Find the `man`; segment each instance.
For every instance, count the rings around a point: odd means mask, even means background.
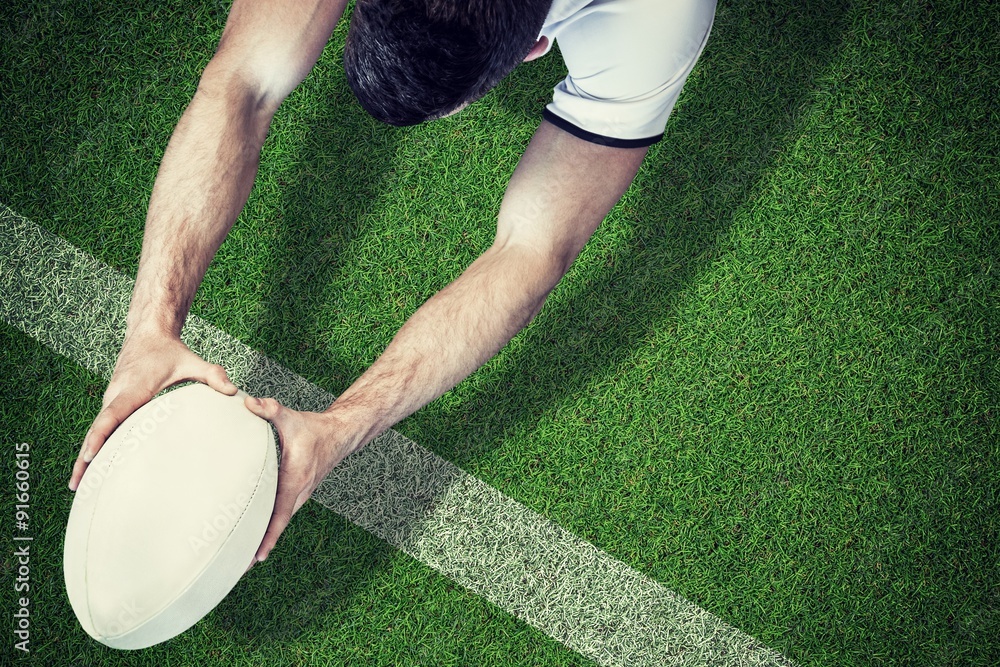
[[[269,399],[247,398],[247,408],[276,425],[282,450],[276,506],[256,559],[264,560],[291,518],[335,465],[385,430],[455,386],[494,355],[539,312],[547,296],[635,176],[649,146],[659,140],[680,89],[706,43],[714,15],[715,0],[358,0],[343,55],[349,81],[363,107],[385,123],[408,125],[449,115],[486,93],[520,62],[544,55],[557,38],[569,70],[511,178],[500,209],[494,243],[462,275],[416,310],[377,361],[323,413],[298,412]],[[122,348],[99,413],[86,436],[71,475],[70,488],[75,490],[88,464],[115,427],[162,389],[183,380],[198,380],[230,396],[237,391],[222,367],[204,362],[180,341],[180,332],[203,274],[248,198],[270,121],[282,101],[314,66],[348,0],[235,0],[219,45],[167,147],[150,199],[142,251]]]

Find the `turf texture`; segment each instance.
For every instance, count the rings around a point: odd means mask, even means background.
[[[468,381],[398,426],[401,432],[804,665],[992,665],[1000,661],[998,346],[998,89],[1000,20],[987,4],[792,2],[721,3],[712,38],[666,129],[631,188],[529,328]],[[340,68],[343,23],[314,71],[282,107],[271,130],[254,194],[199,291],[193,311],[335,394],[343,390],[378,354],[410,313],[488,247],[506,180],[564,69],[556,53],[522,67],[486,98],[451,119],[405,130],[379,126],[354,103]],[[61,539],[71,497],[64,484],[79,441],[99,405],[104,382],[5,326],[2,330],[2,444],[32,443],[37,497],[34,661],[40,664],[586,664],[583,659],[323,509],[307,505],[275,552],[203,624],[168,647],[130,655],[106,651],[82,636],[60,583]],[[0,201],[116,268],[135,274],[148,195],[163,148],[222,32],[226,4],[15,2],[0,7]],[[4,490],[13,486],[13,453],[5,456]],[[14,562],[4,549],[5,602]]]

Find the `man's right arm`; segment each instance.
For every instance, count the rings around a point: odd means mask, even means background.
[[[180,342],[180,333],[194,297],[209,264],[245,204],[257,171],[260,151],[276,109],[312,68],[343,12],[347,0],[235,0],[216,53],[204,71],[195,95],[183,114],[167,146],[150,198],[138,272],[127,319],[125,341],[98,415],[87,434],[72,473],[70,487],[75,489],[86,467],[109,435],[125,418],[161,390],[182,380],[198,380],[232,395],[236,390],[221,367],[205,363]]]
[[[234,3],[217,51],[203,73],[194,98],[180,120],[167,147],[150,199],[137,281],[128,318],[128,331],[151,327],[178,336],[193,298],[209,263],[244,206],[256,174],[261,149],[272,118],[281,102],[307,74],[320,54],[345,6],[345,0],[298,2],[291,0],[238,0]]]

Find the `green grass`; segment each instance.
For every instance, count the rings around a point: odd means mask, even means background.
[[[804,665],[993,665],[1000,662],[1000,454],[998,342],[1000,179],[998,17],[987,5],[759,1],[720,4],[713,36],[667,128],[636,180],[532,325],[471,379],[398,426],[398,430]],[[268,139],[255,192],[199,291],[193,311],[336,394],[374,360],[409,314],[489,246],[506,180],[563,70],[556,55],[524,66],[485,99],[453,118],[406,130],[379,126],[354,103],[340,68],[341,26],[316,69],[280,110]],[[165,647],[125,655],[97,647],[76,625],[61,585],[61,541],[71,497],[64,484],[79,442],[100,402],[103,381],[3,326],[2,442],[31,442],[38,501],[35,659],[41,664],[585,664],[583,659],[331,514],[307,505],[273,554],[202,624]],[[120,270],[135,274],[146,202],[163,148],[220,34],[227,7],[211,3],[15,3],[0,8],[0,201]],[[4,489],[13,478],[13,456],[7,456]],[[5,548],[5,588],[13,575]]]

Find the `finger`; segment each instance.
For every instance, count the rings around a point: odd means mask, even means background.
[[[277,502],[264,537],[255,555],[255,562],[264,561],[276,544],[280,536],[289,524],[292,517],[301,507],[308,498],[308,494],[299,494],[288,500],[284,500],[280,509]]]
[[[229,379],[225,369],[220,365],[214,364],[210,364],[206,370],[203,377],[203,381],[215,390],[228,395],[235,395],[238,390],[237,386]]]
[[[86,434],[78,456],[74,463],[69,484],[70,490],[75,491],[78,487],[84,473],[86,469],[106,440],[108,434],[114,430],[115,426],[106,424],[107,416],[105,410],[101,411]],[[100,424],[97,422],[105,418]]]
[[[285,516],[281,518],[276,514],[273,515],[264,537],[255,555],[256,561],[261,562],[265,560],[276,544],[278,539],[290,521],[290,516]]]
[[[216,364],[209,364],[193,353],[186,355],[184,364],[179,368],[174,383],[184,380],[194,380],[205,384],[222,393],[233,396],[238,390],[237,386],[230,381],[223,366]]]
[[[257,562],[265,560],[276,544],[278,539],[290,522],[295,513],[301,508],[311,495],[311,491],[303,488],[304,481],[299,477],[292,482],[280,483],[273,513],[264,537],[258,549],[255,557]],[[286,480],[289,475],[285,475]]]
[[[99,412],[87,433],[84,440],[80,455],[87,464],[91,461],[107,439],[127,416],[133,412],[134,408],[125,409],[123,404],[117,399]]]
[[[98,414],[87,433],[72,472],[69,486],[70,490],[76,490],[87,466],[93,459],[109,437],[125,419],[144,403],[137,398],[119,394]]]
[[[279,422],[283,422],[283,416],[284,408],[276,399],[270,398],[266,398],[262,399],[253,397],[247,397],[244,402],[246,407],[256,415],[274,423],[281,436],[281,426]]]
[[[83,458],[82,450],[76,460],[73,467],[69,484],[69,489],[72,491],[76,491],[84,473],[88,467],[88,463]]]
[[[262,541],[255,556],[257,561],[264,561],[276,544],[278,539],[290,522],[292,517],[302,503],[298,501],[298,485],[289,483],[279,483],[279,488],[271,518]]]
[[[289,457],[282,456],[279,470],[277,491],[274,508],[266,531],[255,557],[257,561],[265,560],[289,522],[296,509],[296,502],[300,485],[291,477],[291,462]],[[283,408],[277,400],[271,398],[261,399],[249,397],[245,401],[245,405],[255,414],[274,423],[279,436],[279,443],[283,453],[286,437],[279,422]]]
[[[285,445],[289,436],[287,431],[296,429],[296,412],[281,405],[276,399],[247,397],[244,402],[248,409],[258,416],[272,422],[278,432],[279,440],[283,455],[280,463],[277,492],[274,509],[266,532],[256,554],[257,562],[265,560],[294,515],[310,496],[311,492],[305,489],[308,479],[300,472],[293,470],[295,465],[291,457],[286,455]]]

